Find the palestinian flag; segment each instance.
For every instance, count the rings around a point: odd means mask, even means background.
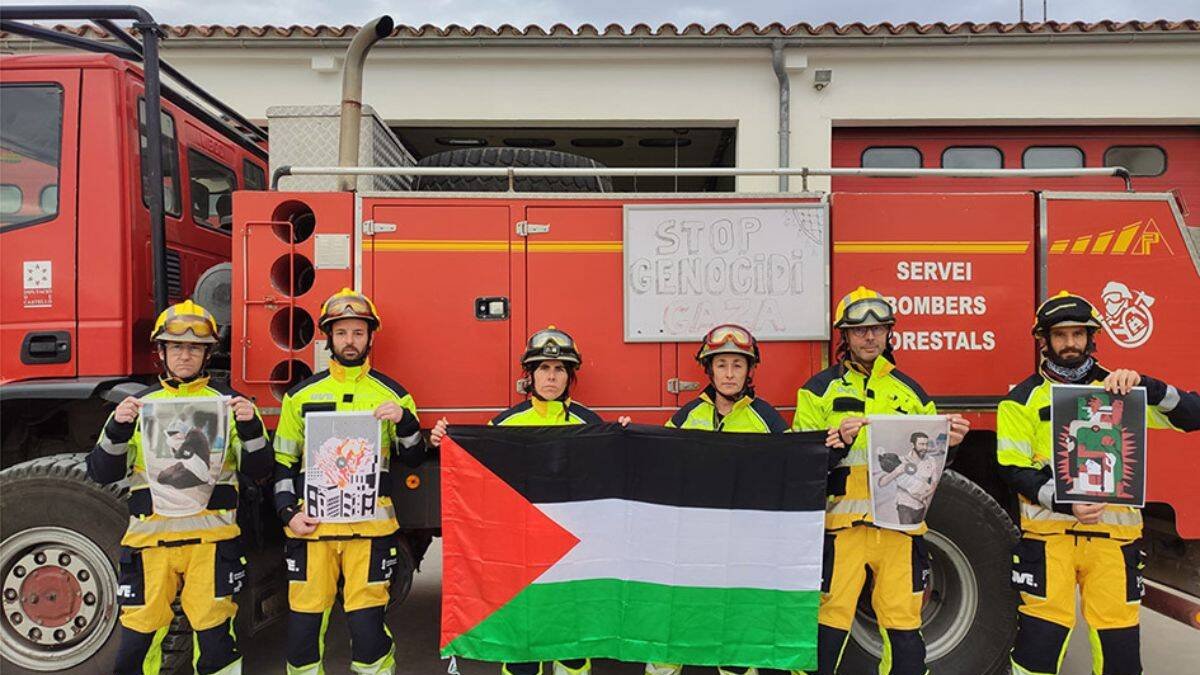
[[[824,432],[780,435],[721,433],[607,424],[564,427],[453,427],[441,446],[443,547],[442,654],[491,661],[517,662],[592,657],[622,661],[815,669],[827,463]]]

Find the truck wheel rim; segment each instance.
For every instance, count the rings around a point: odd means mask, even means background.
[[[0,644],[5,658],[20,667],[45,672],[66,669],[81,663],[96,653],[107,640],[117,621],[116,602],[117,578],[109,559],[95,543],[75,531],[56,527],[37,527],[20,532],[0,542],[0,573],[3,614],[0,618]]]
[[[926,642],[926,661],[933,662],[949,654],[961,644],[968,633],[975,617],[979,601],[978,582],[968,558],[955,543],[943,535],[931,529],[924,536],[933,560],[929,582],[922,611],[922,634]],[[882,656],[883,644],[876,619],[870,608],[868,595],[860,602],[850,634],[862,648],[877,658]]]

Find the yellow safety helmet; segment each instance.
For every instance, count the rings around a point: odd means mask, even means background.
[[[861,326],[884,325],[895,325],[896,319],[892,307],[882,295],[875,291],[859,285],[855,290],[843,297],[836,307],[834,327],[840,329]]]
[[[1081,296],[1063,290],[1044,302],[1037,309],[1032,331],[1035,335],[1046,331],[1055,326],[1083,326],[1093,331],[1102,327],[1099,313],[1093,305]]]
[[[171,306],[158,315],[151,334],[151,341],[209,344],[217,344],[218,325],[212,314],[202,307],[189,299]]]
[[[367,322],[371,330],[377,330],[381,328],[381,321],[374,304],[366,295],[348,288],[344,288],[328,298],[323,304],[317,326],[323,331],[328,332],[330,324],[342,319],[360,319]]]

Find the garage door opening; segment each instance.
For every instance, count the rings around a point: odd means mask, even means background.
[[[733,167],[735,163],[736,127],[595,127],[393,126],[392,130],[416,159],[456,148],[492,147],[544,148],[586,156],[609,167]],[[614,177],[612,181],[614,191],[650,193],[695,192],[734,192],[734,177]]]

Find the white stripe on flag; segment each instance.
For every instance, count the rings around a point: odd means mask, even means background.
[[[581,541],[533,583],[546,583],[593,579],[617,579],[675,586],[719,588],[747,588],[792,591],[812,591],[820,588],[824,523],[824,511],[803,511],[799,512],[678,507],[615,499],[537,504],[537,508]]]

